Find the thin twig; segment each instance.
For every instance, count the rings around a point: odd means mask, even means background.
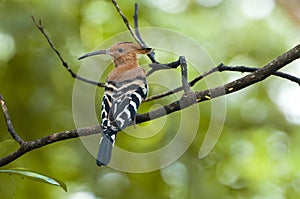
[[[146,48],[148,47],[142,38],[140,32],[139,33],[138,18],[138,5],[139,4],[135,3],[134,18],[134,26],[135,34],[141,43],[142,45],[142,47]]]
[[[228,71],[246,72],[253,72],[257,70],[259,70],[259,68],[255,68],[243,66],[227,66],[222,64],[218,66],[218,70],[219,72]],[[272,75],[286,79],[287,79],[300,85],[300,78],[293,76],[289,74],[278,71],[277,71],[272,74]]]
[[[149,76],[155,72],[160,70],[173,69],[178,68],[176,67],[180,66],[180,56],[179,59],[176,61],[164,64],[162,64],[158,62],[150,64],[149,65],[151,68],[151,70],[147,72],[147,76]]]
[[[179,87],[178,87],[169,91],[167,91],[163,93],[152,96],[145,99],[144,102],[148,102],[154,100],[162,98],[170,95],[181,91],[183,90],[183,87],[181,86]],[[205,77],[213,73],[218,71],[218,67],[218,66],[211,69],[210,70],[205,72],[197,77],[191,81],[189,83],[190,87],[194,86],[196,83]]]
[[[134,20],[135,32],[130,25],[128,20],[124,14],[123,13],[118,4],[115,0],[112,0],[113,5],[114,5],[121,17],[131,35],[134,39],[141,47],[146,48],[148,47],[142,38],[138,28],[138,6],[136,3],[135,5]],[[151,53],[147,54],[147,55],[152,62],[153,63],[157,63],[156,59],[155,58],[155,53],[153,50]]]
[[[152,68],[147,72],[146,77],[147,75],[147,77],[154,73],[155,72],[159,70],[164,70],[169,69],[171,68],[164,64],[161,64],[157,62],[158,63],[153,63],[148,65]]]
[[[125,24],[130,33],[136,42],[142,47],[143,47],[143,44],[135,34],[127,19],[121,10],[118,4],[115,0],[112,0],[112,2],[115,7],[123,20],[123,21]]]
[[[43,35],[47,41],[51,48],[55,53],[58,57],[65,69],[69,72],[72,77],[81,81],[94,85],[101,87],[105,87],[105,83],[98,82],[91,80],[85,78],[78,75],[72,70],[68,64],[62,57],[60,53],[55,47],[53,43],[50,39],[49,37],[44,30],[44,26],[42,24],[41,20],[38,20],[38,23],[32,15],[31,17],[36,26]]]
[[[135,3],[134,15],[133,19],[134,17],[134,26],[135,34],[141,43],[142,45],[142,47],[146,48],[148,47],[144,40],[143,40],[139,30],[138,19],[138,5],[139,4]],[[153,50],[151,53],[147,54],[147,55],[153,64],[154,63],[158,63],[155,58],[155,53]]]
[[[24,143],[23,139],[16,133],[13,127],[9,114],[8,109],[2,96],[0,94],[0,102],[4,115],[5,120],[6,122],[7,128],[9,132],[13,138],[17,142],[21,145]]]
[[[209,75],[218,71],[218,67],[221,65],[218,65],[218,66],[211,69],[205,72],[199,76],[195,78],[191,81],[190,82],[190,86],[193,86],[199,81],[205,77]]]

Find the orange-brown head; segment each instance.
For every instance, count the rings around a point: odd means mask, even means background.
[[[99,50],[82,56],[78,59],[82,59],[91,56],[101,54],[106,54],[112,56],[114,62],[116,67],[121,66],[119,65],[137,64],[137,54],[147,54],[151,52],[153,50],[150,48],[143,48],[139,45],[135,43],[131,42],[120,42],[115,44],[109,48],[105,50]]]

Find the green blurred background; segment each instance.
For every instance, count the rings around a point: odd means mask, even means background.
[[[21,199],[38,198],[74,199],[115,198],[202,198],[206,199],[221,198],[228,199],[232,198],[279,199],[300,197],[300,130],[299,85],[273,76],[264,81],[226,97],[227,105],[226,120],[221,136],[212,152],[202,159],[198,159],[198,153],[210,121],[210,101],[198,105],[201,113],[200,124],[196,138],[185,154],[168,167],[152,172],[137,174],[122,172],[108,168],[98,168],[93,158],[78,138],[57,143],[32,151],[1,169],[21,167],[51,176],[67,183],[68,193],[54,186],[4,174],[0,174],[0,199],[15,198]],[[77,58],[111,36],[127,29],[110,1],[56,0],[49,1],[41,0],[20,1],[10,0],[0,0],[0,92],[6,100],[15,129],[26,141],[42,137],[52,133],[75,128],[72,112],[72,90],[74,81],[63,68],[41,34],[35,27],[30,16],[42,19],[49,35],[67,61],[77,71],[79,64]],[[277,56],[299,43],[300,37],[300,2],[291,0],[222,0],[136,0],[140,7],[140,26],[168,28],[182,33],[192,38],[206,49],[216,64],[241,65],[260,67]],[[3,119],[0,119],[0,153],[2,157],[17,148],[8,133]],[[132,20],[134,0],[118,1],[124,13]],[[282,70],[300,77],[300,62],[296,61]],[[225,82],[238,78],[245,74],[225,72],[222,76]],[[175,113],[171,117],[173,121],[181,114]],[[168,128],[164,128],[166,132],[160,132],[168,137]],[[172,102],[170,98],[163,103]],[[192,72],[189,77],[196,77]]]

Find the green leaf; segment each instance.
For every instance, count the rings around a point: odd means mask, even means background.
[[[24,178],[32,180],[49,184],[61,187],[62,188],[67,192],[67,185],[63,182],[59,180],[53,178],[36,172],[24,169],[9,169],[5,170],[0,170],[0,173],[7,173],[9,174],[18,175]]]

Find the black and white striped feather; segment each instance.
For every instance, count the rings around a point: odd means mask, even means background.
[[[115,136],[117,132],[122,130],[129,125],[134,123],[137,110],[143,99],[145,99],[147,95],[147,84],[145,76],[138,76],[132,79],[125,80],[121,82],[111,81],[107,81],[105,90],[102,102],[102,108],[101,112],[102,122],[101,124],[102,128],[102,138],[100,142],[100,146],[97,159],[97,165],[106,165],[110,160],[112,146],[115,140]]]

